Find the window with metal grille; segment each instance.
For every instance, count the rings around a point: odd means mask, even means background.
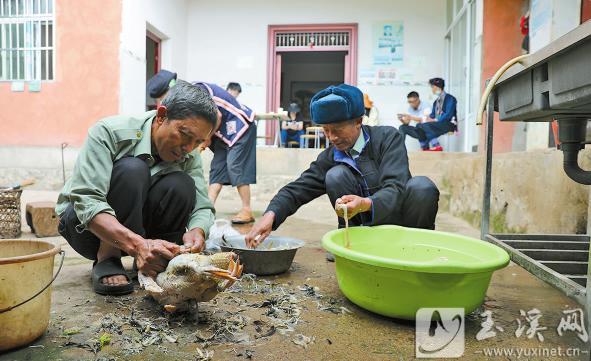
[[[275,40],[275,44],[277,48],[284,47],[308,47],[312,45],[315,47],[320,47],[349,46],[350,32],[283,32],[281,33],[276,33]]]
[[[53,80],[55,72],[54,31],[54,0],[0,0],[0,81],[30,81]]]

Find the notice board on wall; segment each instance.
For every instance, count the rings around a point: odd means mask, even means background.
[[[396,62],[400,62],[403,60],[404,50],[404,26],[402,21],[385,21],[381,22],[377,22],[373,24],[373,65],[390,65]]]

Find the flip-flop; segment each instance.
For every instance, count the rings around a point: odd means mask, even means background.
[[[231,220],[232,225],[233,224],[246,224],[254,222],[255,220],[251,212],[245,211],[246,210],[242,210],[236,214]]]
[[[92,280],[94,291],[99,294],[106,295],[123,295],[131,293],[134,289],[131,281],[122,265],[120,258],[113,257],[94,264],[92,272]],[[126,277],[128,281],[128,284],[116,285],[110,285],[101,283],[102,278],[116,275],[122,275]]]

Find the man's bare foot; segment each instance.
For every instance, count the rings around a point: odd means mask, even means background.
[[[97,253],[97,263],[99,263],[106,259],[114,257],[121,258],[121,252],[119,249],[112,246],[106,243],[101,241],[101,244]],[[129,283],[128,279],[124,274],[118,275],[108,276],[101,278],[101,283],[103,284],[112,286],[125,285]]]

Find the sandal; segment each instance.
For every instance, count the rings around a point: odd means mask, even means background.
[[[242,209],[232,218],[231,222],[234,224],[246,224],[254,222],[255,220],[253,216],[252,212],[248,211],[244,209]]]
[[[97,294],[106,295],[123,295],[128,294],[134,291],[134,288],[132,283],[121,263],[121,258],[113,257],[104,260],[99,263],[95,263],[92,270],[92,281],[94,290]],[[128,279],[128,283],[120,285],[110,285],[102,283],[102,278],[110,276],[114,276],[116,275],[123,275]]]

